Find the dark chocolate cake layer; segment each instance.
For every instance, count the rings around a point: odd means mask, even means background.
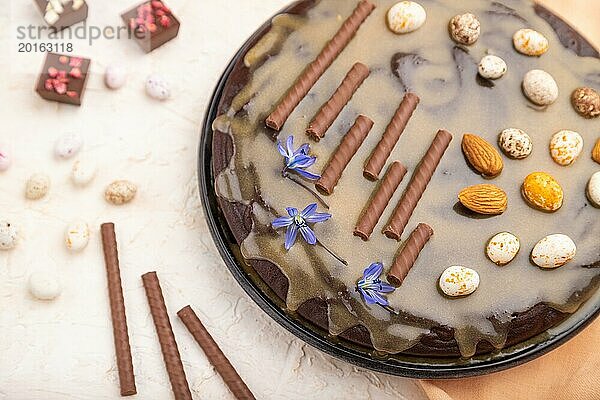
[[[563,321],[570,315],[544,303],[539,303],[526,311],[513,313],[508,325],[504,349],[524,342],[544,332]],[[402,354],[439,357],[455,357],[461,354],[455,335],[454,329],[448,326],[437,325],[421,336],[418,342],[403,352]],[[571,49],[581,56],[599,57],[598,52],[580,35],[572,28],[558,17],[541,6],[535,5],[535,12],[549,23],[557,33],[564,46]],[[219,200],[223,214],[238,244],[242,244],[253,228],[252,205],[233,202],[220,197]],[[282,271],[273,263],[263,260],[248,260],[249,263],[279,299],[285,302],[289,288],[289,281]],[[251,76],[251,69],[246,66],[241,58],[236,64],[225,87],[218,114],[225,114],[230,108],[232,100],[247,84]],[[213,148],[213,166],[214,176],[218,175],[229,166],[234,153],[234,145],[230,135],[217,129],[214,131]],[[326,299],[314,298],[303,303],[296,311],[299,315],[326,332],[328,331],[328,305]],[[338,335],[342,338],[369,348],[373,347],[368,329],[361,325],[356,325]],[[303,15],[314,5],[316,1],[299,1],[285,11],[291,14]],[[476,354],[488,353],[498,348],[484,339],[477,343]],[[499,3],[493,2],[496,12],[516,15],[515,11]],[[253,40],[250,47],[257,43],[269,30],[269,26],[264,26]],[[406,320],[418,326],[419,318],[409,315],[405,315]],[[254,201],[263,202],[258,192]],[[490,316],[490,323],[495,324],[494,318]],[[593,287],[598,283],[598,279],[594,279]],[[276,53],[278,47],[274,47],[272,51]]]

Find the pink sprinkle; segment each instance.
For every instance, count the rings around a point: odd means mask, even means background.
[[[62,79],[66,78],[67,74],[68,73],[64,70],[59,70],[61,71],[58,71],[57,77],[58,79]]]
[[[163,3],[160,1],[156,0],[152,0],[151,3],[152,7],[156,9],[161,9],[163,7]]]
[[[69,61],[69,57],[65,56],[60,56],[59,58],[59,62],[62,64],[67,64]]]
[[[157,25],[153,23],[147,23],[146,26],[149,32],[153,33],[157,31]]]
[[[168,16],[164,15],[162,16],[161,16],[159,21],[161,26],[168,28],[171,24],[171,20]]]
[[[68,96],[72,98],[78,97],[78,93],[75,91],[68,91],[66,92],[67,96]]]
[[[56,78],[58,74],[58,70],[54,67],[49,67],[48,70],[48,75],[52,78]]]
[[[54,88],[56,93],[61,94],[61,95],[66,93],[67,91],[67,85],[64,83],[60,83],[56,84],[56,82]]]
[[[71,67],[76,67],[78,68],[82,66],[83,60],[82,58],[76,57],[72,57],[70,62],[69,65]]]
[[[161,10],[163,9],[159,9],[155,11],[155,15],[158,17],[162,17],[162,16],[166,15],[165,11]]]
[[[53,85],[54,80],[52,79],[46,79],[45,83],[44,85],[45,89],[50,91],[54,89],[54,83]]]
[[[76,79],[78,79],[82,77],[82,71],[80,70],[81,69],[76,67],[72,69],[69,74],[70,76]]]

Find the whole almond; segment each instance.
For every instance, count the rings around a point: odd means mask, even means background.
[[[462,149],[469,163],[480,173],[485,177],[493,178],[497,176],[502,172],[503,166],[503,161],[498,151],[489,143],[485,139],[473,134],[464,134],[462,142]]]
[[[480,184],[465,188],[459,193],[458,197],[461,204],[470,210],[479,214],[488,215],[497,215],[501,214],[506,210],[508,203],[508,199],[506,193],[497,186],[489,184]]]
[[[592,152],[592,159],[596,162],[600,164],[600,137],[596,142]]]

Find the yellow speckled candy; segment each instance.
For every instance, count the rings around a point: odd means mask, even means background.
[[[547,52],[549,47],[549,43],[547,38],[539,32],[531,29],[520,29],[513,35],[513,43],[516,50],[525,55],[532,56],[540,56]]]
[[[420,4],[410,1],[401,1],[390,8],[387,14],[387,23],[390,30],[395,33],[400,34],[413,32],[421,27],[426,22],[426,11]]]
[[[562,130],[553,135],[549,147],[551,156],[556,163],[562,166],[569,166],[575,162],[583,150],[583,139],[579,133],[568,130]]]
[[[550,212],[555,212],[562,206],[564,197],[563,190],[559,183],[550,174],[543,172],[534,172],[526,177],[522,186],[522,193],[527,202],[533,207],[540,210]]]

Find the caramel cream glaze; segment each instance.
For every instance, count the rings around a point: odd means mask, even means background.
[[[327,197],[334,218],[315,226],[316,236],[349,262],[347,267],[337,262],[322,249],[299,242],[287,253],[284,249],[283,230],[275,234],[268,227],[276,213],[283,216],[288,205],[301,209],[316,199],[293,183],[281,177],[282,159],[263,121],[282,96],[350,14],[358,2],[347,0],[322,0],[304,17],[281,15],[273,19],[274,28],[245,57],[246,66],[254,67],[249,84],[239,92],[228,112],[215,120],[213,127],[233,136],[235,151],[230,167],[217,177],[217,193],[228,200],[248,203],[257,190],[264,201],[253,203],[254,230],[242,244],[242,255],[248,259],[266,259],[278,265],[291,282],[286,306],[294,311],[306,300],[317,297],[329,299],[330,334],[338,334],[359,323],[368,328],[375,349],[394,354],[410,347],[435,324],[453,326],[461,352],[466,358],[474,354],[477,342],[484,338],[500,349],[507,337],[502,324],[493,326],[490,317],[506,323],[514,312],[524,311],[542,301],[571,314],[596,290],[600,270],[581,266],[600,261],[600,211],[590,206],[585,195],[586,181],[598,168],[589,155],[600,132],[600,121],[580,118],[570,105],[570,94],[576,87],[586,85],[599,88],[600,60],[579,57],[562,46],[552,28],[535,13],[529,0],[503,0],[503,4],[518,11],[514,16],[504,8],[487,0],[420,0],[427,12],[427,21],[418,31],[403,35],[392,34],[385,25],[385,15],[395,0],[372,0],[377,7],[354,38],[286,122],[278,137],[280,141],[293,134],[296,146],[309,141],[318,161],[310,170],[320,172],[359,113],[374,119],[375,126],[345,171],[333,194]],[[448,130],[455,136],[402,236],[404,241],[420,221],[431,225],[436,232],[400,288],[388,295],[391,307],[424,320],[412,327],[380,307],[367,307],[353,288],[369,263],[381,261],[387,273],[401,244],[380,234],[421,158],[440,127]],[[534,142],[533,154],[525,160],[505,160],[503,174],[490,182],[502,187],[509,196],[509,208],[502,216],[480,219],[465,215],[456,207],[457,193],[466,186],[487,182],[468,167],[459,146],[464,132],[476,133],[495,145],[499,133],[510,126],[528,131]],[[420,95],[421,101],[387,164],[399,159],[408,169],[408,173],[367,243],[352,235],[353,229],[376,184],[363,178],[362,168],[408,89]],[[356,61],[364,63],[373,71],[319,143],[311,142],[304,132],[310,121]],[[531,209],[520,196],[522,179],[533,171],[549,171],[561,184],[565,192],[564,206],[552,215]],[[537,241],[551,233],[566,233],[578,244],[576,260],[556,270],[544,271],[532,265],[527,256]],[[560,100],[543,111],[531,105],[521,92],[521,80],[529,69],[542,69],[552,74],[560,87]],[[440,295],[436,283],[443,270],[454,264],[477,269],[482,280],[479,289],[469,297],[451,300]],[[568,168],[553,163],[548,150],[550,136],[562,129],[576,130],[586,142],[581,158]],[[465,51],[455,46],[448,34],[447,23],[456,13],[475,13],[483,24],[480,40]],[[500,231],[510,231],[521,239],[522,249],[510,265],[500,268],[486,258],[484,251],[487,240]],[[512,34],[523,27],[535,28],[549,38],[550,50],[540,58],[520,55],[513,49]],[[508,73],[490,88],[477,83],[477,63],[487,53],[500,56],[508,63]],[[273,54],[263,63],[266,54]]]

